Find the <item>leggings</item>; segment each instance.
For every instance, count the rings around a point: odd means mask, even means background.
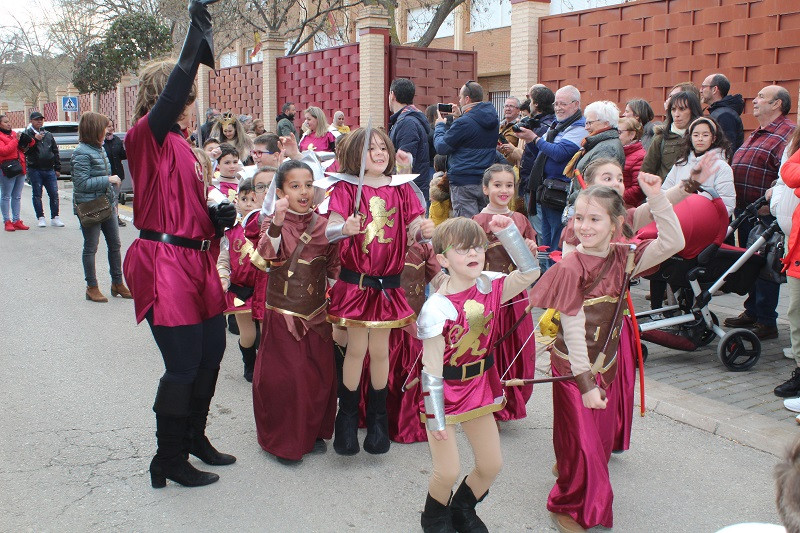
[[[462,428],[468,439],[473,452],[475,466],[467,477],[467,483],[478,500],[487,492],[502,468],[502,456],[498,429],[492,413],[461,423]],[[428,431],[428,438],[433,464],[433,473],[429,481],[429,492],[432,497],[444,505],[448,503],[452,489],[460,474],[460,460],[457,447],[455,425],[447,424],[447,440],[437,441]]]
[[[193,383],[199,368],[218,369],[225,350],[225,319],[221,313],[197,324],[181,326],[158,326],[153,324],[153,312],[151,308],[146,315],[147,320],[164,361],[165,369],[162,380],[170,382],[186,384]]]

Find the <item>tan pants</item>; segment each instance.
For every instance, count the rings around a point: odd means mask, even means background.
[[[790,332],[791,346],[795,361],[798,367],[800,367],[800,278],[795,278],[787,275],[787,282],[790,297],[787,315],[790,325]]]
[[[474,457],[475,468],[467,475],[467,483],[478,500],[486,493],[502,468],[502,457],[498,429],[492,413],[462,423],[461,426],[469,441]],[[433,464],[433,473],[429,481],[429,492],[432,497],[444,505],[448,503],[451,492],[460,475],[460,460],[456,442],[455,425],[446,425],[447,440],[437,441],[428,430],[428,438]]]

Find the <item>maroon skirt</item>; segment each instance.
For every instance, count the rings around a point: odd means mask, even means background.
[[[494,353],[498,368],[498,372],[501,376],[505,373],[505,379],[533,377],[535,368],[536,343],[532,335],[534,330],[532,319],[529,314],[516,330],[498,346]],[[526,418],[526,404],[532,394],[533,384],[519,387],[506,387],[505,392],[507,401],[505,408],[494,413],[496,420],[513,420]],[[527,295],[525,291],[504,304],[497,316],[497,330],[501,335],[505,332],[522,316],[528,303]]]
[[[333,433],[336,410],[336,379],[332,339],[324,338],[312,329],[298,342],[288,330],[283,315],[271,310],[266,310],[262,335],[255,366],[253,381],[253,407],[259,445],[266,451],[278,457],[297,461],[313,449],[316,439],[330,439]]]

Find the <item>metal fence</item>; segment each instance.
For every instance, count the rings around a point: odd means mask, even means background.
[[[489,92],[489,98],[490,102],[494,105],[499,119],[502,120],[504,116],[504,109],[505,100],[510,97],[510,91],[498,91],[494,92]]]

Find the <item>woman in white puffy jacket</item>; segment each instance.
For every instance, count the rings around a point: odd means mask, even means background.
[[[714,157],[719,159],[716,165],[714,173],[704,184],[703,188],[713,188],[725,204],[729,216],[733,214],[736,203],[736,196],[732,170],[727,161],[730,145],[724,134],[715,120],[709,117],[702,117],[693,121],[687,130],[684,140],[683,152],[667,175],[661,189],[667,190],[681,181],[688,180],[699,159],[703,157]],[[700,193],[709,196],[707,193]]]

